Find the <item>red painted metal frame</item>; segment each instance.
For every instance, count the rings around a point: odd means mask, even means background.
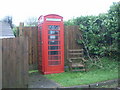
[[[44,16],[40,16],[38,20],[38,67],[39,71],[43,74],[47,74],[58,73],[64,72],[64,30],[63,17],[60,16],[55,14],[51,14]],[[59,38],[60,39],[55,41],[60,41],[60,44],[58,45],[53,45],[54,46],[60,46],[60,49],[57,50],[48,50],[48,46],[49,46],[53,46],[48,44],[48,41],[50,41],[48,38],[49,34],[48,33],[48,25],[59,25],[60,27],[59,33],[60,31],[59,35],[58,33]],[[49,57],[47,56],[50,56],[52,59],[52,56],[59,56],[61,57],[57,60],[51,61],[47,58]],[[48,54],[49,51],[60,51],[60,54],[56,55],[49,55]],[[50,61],[50,64],[51,63],[56,61],[60,64],[56,65],[49,65],[48,61]],[[58,19],[62,21],[60,21],[48,20],[46,19]],[[41,28],[42,26],[42,31],[40,31],[40,26]],[[42,38],[42,40],[40,40],[40,36]],[[40,35],[40,32],[42,33],[41,36]],[[39,49],[42,48],[41,50]]]

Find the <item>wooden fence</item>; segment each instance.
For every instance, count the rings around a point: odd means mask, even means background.
[[[29,64],[36,64],[37,60],[37,27],[25,27],[23,33],[24,36],[27,36],[29,41],[28,40],[29,44],[29,49],[28,47],[29,51]]]
[[[21,23],[19,28],[20,34],[20,36],[28,37],[29,49],[29,67],[30,65],[29,69],[31,70],[32,69],[38,69],[37,66],[38,63],[37,58],[38,58],[37,54],[38,56],[37,51],[37,37],[38,39],[37,31],[37,27],[24,27],[23,23],[22,25]],[[79,26],[66,26],[64,27],[65,39],[64,37],[65,45],[65,61],[67,58],[67,53],[68,49],[78,49],[82,48],[77,42],[78,39],[82,39],[80,38],[81,34],[81,33],[79,29]]]
[[[67,55],[68,57],[67,53],[68,55],[68,50],[71,49],[79,49],[84,48],[78,44],[77,41],[77,40],[81,40],[82,39],[81,34],[81,30],[80,32],[79,26],[65,26],[64,31],[64,38],[65,36],[64,42],[65,40],[65,46],[64,44],[65,48],[65,64],[67,64]]]
[[[38,39],[37,32],[37,27],[24,27],[22,24],[19,28],[20,32],[20,37],[12,38],[2,39],[2,73],[3,71],[2,76],[2,87],[5,88],[23,88],[27,87],[28,83],[28,67],[32,65],[34,68],[31,69],[37,69],[37,63],[38,63],[37,58],[37,37]],[[76,40],[78,39],[82,39],[78,36],[81,36],[81,33],[78,26],[65,26],[64,32],[65,38],[65,63],[67,60],[67,53],[68,49],[77,49],[81,48],[81,46],[77,44]],[[35,65],[36,67],[34,67]]]
[[[28,37],[28,53],[29,55],[28,60],[29,66],[29,70],[36,69],[38,68],[37,65],[38,64],[37,57],[38,59],[37,54],[37,50],[38,52],[37,47],[37,27],[24,27],[24,24],[20,23],[19,31],[20,33],[19,32],[20,36]]]
[[[16,38],[12,38],[2,39],[2,87],[5,88],[23,88],[27,87],[28,83],[28,39],[24,37],[18,37]]]

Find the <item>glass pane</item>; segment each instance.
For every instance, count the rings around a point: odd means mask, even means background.
[[[41,25],[40,27],[39,27],[41,31],[42,29]]]
[[[60,65],[60,61],[49,61],[48,64],[51,65]]]
[[[60,46],[48,46],[48,49],[51,50],[56,50],[60,49]]]
[[[59,30],[60,28],[60,26],[58,25],[50,25],[48,26],[49,30]]]
[[[50,30],[49,29],[48,34],[59,34],[59,31],[54,31]]]
[[[48,59],[51,60],[60,60],[62,58],[59,56],[49,56]]]
[[[51,45],[59,45],[60,43],[60,41],[48,41],[48,44]]]
[[[58,40],[58,36],[54,36],[52,35],[47,37],[51,40]]]
[[[51,55],[56,55],[60,54],[60,51],[49,51],[48,54]]]
[[[38,40],[42,40],[42,32],[40,30],[39,34],[39,38],[41,39]]]

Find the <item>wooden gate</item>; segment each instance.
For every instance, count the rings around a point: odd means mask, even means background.
[[[79,30],[79,26],[65,26],[65,30],[64,28],[65,34],[65,59],[67,59],[68,54],[68,50],[71,49],[82,49],[83,47],[78,44],[77,41],[78,40],[83,38],[79,37],[81,36],[81,31]]]
[[[2,88],[23,88],[27,87],[28,83],[28,39],[24,37],[19,37],[17,38],[12,38],[2,39]]]

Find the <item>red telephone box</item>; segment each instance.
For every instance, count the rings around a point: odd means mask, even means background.
[[[64,32],[63,17],[60,16],[55,14],[51,14],[44,16],[40,16],[38,20],[38,68],[41,73],[46,74],[59,73],[64,72]]]

